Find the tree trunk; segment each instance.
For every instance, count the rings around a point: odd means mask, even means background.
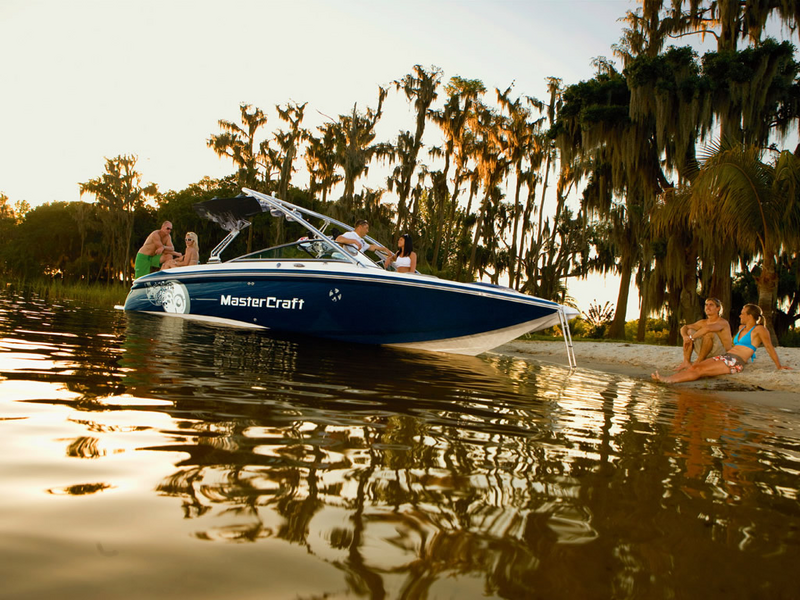
[[[485,210],[484,209],[489,200],[488,199],[488,191],[487,193],[487,197],[484,202],[479,211],[478,219],[476,223],[476,227],[471,248],[470,257],[468,265],[468,270],[470,274],[474,273],[475,267],[477,245],[480,238],[481,232],[483,226]]]
[[[523,216],[519,251],[521,255],[526,250],[525,247],[527,240],[527,234],[530,228],[530,218],[532,213],[533,205],[535,201],[535,179],[530,177],[527,184],[528,191],[525,210]],[[513,288],[519,290],[522,270],[522,265],[517,270],[517,276]]]
[[[696,275],[687,272],[684,276],[680,289],[679,302],[679,311],[678,316],[679,320],[688,323],[692,323],[701,318],[701,314],[698,310],[697,286]]]
[[[650,267],[644,267],[647,269],[642,280],[640,293],[640,313],[637,325],[636,341],[640,342],[644,342],[646,333],[647,316],[649,311],[649,305],[648,294],[646,291],[642,292],[641,291],[648,289],[646,283],[650,273]]]
[[[445,248],[449,248],[452,242],[453,236],[458,237],[458,229],[456,226],[456,219],[458,203],[458,198],[460,194],[462,178],[461,170],[457,168],[454,180],[454,187],[452,196],[449,201],[449,205],[448,214],[446,219],[443,233],[442,244]]]
[[[536,246],[541,249],[542,245],[543,214],[546,198],[546,193],[548,186],[551,158],[549,151],[548,153],[546,162],[545,173],[542,188],[541,198],[538,217],[538,225],[536,241]],[[533,277],[536,278],[538,274],[538,269],[535,265],[534,270]]]
[[[669,325],[668,344],[671,346],[675,346],[678,340],[680,327],[680,323],[678,319],[678,307],[680,303],[680,292],[676,289],[670,289],[669,294],[669,304],[671,309],[668,318]]]
[[[617,306],[614,318],[609,329],[608,337],[612,339],[625,339],[625,323],[630,284],[632,275],[632,261],[631,257],[623,257],[623,262],[620,274],[621,279],[617,302]]]
[[[475,189],[471,187],[464,219],[462,219],[463,225],[459,234],[458,241],[460,246],[460,239],[467,234],[466,227],[466,221],[470,214],[473,197],[475,193]],[[456,281],[461,281],[461,277],[463,264],[463,257],[458,256],[458,259],[456,273]]]
[[[721,301],[723,308],[723,312],[721,316],[729,320],[732,298],[731,281],[731,266],[734,252],[731,248],[726,248],[719,253],[715,258],[711,279],[709,286],[709,296],[715,297]]]
[[[513,224],[511,254],[509,264],[509,287],[513,289],[515,280],[515,275],[518,271],[518,234],[520,210],[520,194],[522,182],[522,176],[521,169],[518,162],[516,173],[515,195]]]
[[[765,321],[764,325],[769,332],[773,346],[778,346],[778,341],[774,326],[774,316],[777,294],[777,288],[778,278],[775,272],[775,258],[769,253],[765,253],[761,275],[756,278],[758,293],[758,304],[762,311]]]
[[[450,157],[448,153],[445,159],[445,166],[442,172],[435,178],[433,191],[436,209],[435,210],[436,216],[435,218],[436,226],[434,234],[434,245],[432,263],[434,270],[439,270],[438,260],[441,244],[443,237],[443,229],[448,192],[447,185],[447,177],[450,165]]]

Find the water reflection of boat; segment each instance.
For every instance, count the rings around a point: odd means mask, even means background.
[[[125,304],[125,311],[164,313],[197,319],[303,334],[341,341],[394,346],[472,355],[478,354],[516,338],[525,333],[559,325],[568,333],[568,320],[578,315],[574,309],[499,286],[480,283],[462,283],[419,274],[400,273],[383,268],[363,253],[352,255],[325,233],[331,225],[352,231],[348,225],[273,197],[245,189],[248,196],[226,199],[216,199],[196,205],[198,212],[220,224],[229,234],[212,252],[208,263],[145,275],[134,282]],[[249,223],[246,218],[263,212],[302,226],[308,234],[295,242],[273,247],[222,262],[219,255]]]

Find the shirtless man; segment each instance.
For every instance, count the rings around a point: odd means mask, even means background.
[[[175,251],[171,238],[172,222],[166,221],[162,224],[161,229],[151,232],[146,239],[142,247],[138,251],[135,262],[135,279],[151,272],[151,267],[158,269],[162,263],[172,259],[182,257],[181,253]]]
[[[680,331],[683,341],[683,362],[674,370],[679,371],[689,368],[692,364],[691,358],[693,350],[697,355],[696,364],[711,356],[718,356],[729,350],[733,344],[730,326],[727,320],[723,319],[721,315],[723,308],[721,302],[715,298],[709,298],[705,301],[704,308],[706,318],[691,324],[684,325]]]

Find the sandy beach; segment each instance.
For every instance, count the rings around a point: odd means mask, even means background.
[[[729,398],[768,405],[787,410],[800,411],[800,348],[778,347],[777,351],[781,364],[791,367],[792,371],[782,370],[778,371],[764,348],[758,349],[756,361],[748,364],[742,373],[703,379],[697,381],[671,385],[676,389],[691,389],[723,394]],[[617,374],[650,381],[650,374],[655,370],[668,375],[681,361],[681,348],[621,342],[591,342],[575,341],[574,348],[578,368]],[[566,344],[561,341],[515,341],[496,348],[495,353],[552,364],[567,365]]]

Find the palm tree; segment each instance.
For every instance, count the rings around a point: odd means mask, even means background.
[[[219,120],[218,124],[223,133],[211,135],[206,144],[221,157],[229,157],[238,169],[237,175],[240,188],[245,187],[258,189],[258,182],[259,170],[265,170],[268,162],[264,143],[260,144],[257,150],[255,139],[257,131],[267,123],[267,117],[260,108],[253,109],[251,105],[242,103],[240,109],[242,126],[226,120]],[[246,252],[251,252],[252,247],[253,227],[249,227]]]
[[[337,123],[327,122],[317,128],[322,134],[322,138],[310,137],[305,153],[305,160],[310,176],[309,192],[312,196],[316,196],[317,192],[321,191],[321,201],[326,203],[328,195],[333,187],[343,180],[343,176],[336,171],[337,164],[336,153],[336,133]]]
[[[396,157],[400,159],[400,167],[396,177],[397,183],[398,202],[397,221],[396,229],[399,231],[408,225],[407,202],[411,191],[413,174],[416,168],[419,151],[422,145],[422,138],[427,120],[430,107],[438,95],[437,90],[441,80],[442,72],[438,67],[432,66],[430,71],[426,71],[421,65],[415,65],[412,72],[406,75],[400,80],[394,82],[396,89],[404,92],[408,100],[414,102],[416,128],[413,136],[408,132],[401,132],[401,137],[406,137],[403,144],[399,138]]]
[[[342,167],[344,174],[344,189],[343,200],[345,212],[351,212],[353,203],[355,186],[355,182],[367,172],[369,164],[374,156],[384,156],[388,154],[390,149],[387,144],[372,144],[376,136],[375,128],[382,115],[383,105],[387,92],[386,88],[379,87],[378,105],[375,110],[368,108],[365,115],[358,112],[355,104],[351,115],[340,115],[338,125],[335,130],[336,136],[336,154],[337,164]]]
[[[783,246],[790,243],[796,247],[800,226],[800,202],[796,196],[800,179],[800,162],[791,152],[784,150],[770,163],[762,162],[762,150],[756,147],[724,142],[712,146],[701,158],[700,172],[691,187],[691,213],[694,219],[713,221],[720,235],[735,240],[740,250],[760,255],[762,262],[761,274],[756,278],[758,289],[758,303],[764,314],[767,326],[773,339],[773,344],[777,344],[773,322],[777,293],[777,259]]]
[[[670,318],[676,326],[670,328],[669,344],[675,344],[678,338],[677,324],[681,318],[687,322],[695,322],[700,316],[697,304],[698,274],[698,256],[701,251],[699,246],[705,241],[706,228],[692,218],[690,206],[691,188],[686,185],[667,190],[661,197],[651,212],[652,235],[649,241],[653,264],[648,264],[649,272],[641,278],[641,295],[643,306],[642,316],[646,314],[645,308],[667,305],[671,308]],[[640,319],[637,339],[644,336],[643,326],[645,319]],[[729,301],[723,299],[723,306],[730,307]]]
[[[496,189],[504,179],[511,164],[502,146],[499,134],[503,126],[504,118],[489,107],[477,102],[475,114],[471,117],[470,127],[476,134],[476,151],[475,158],[478,175],[484,194],[478,213],[468,267],[469,275],[473,274],[477,265],[476,260],[479,239],[483,239],[488,245],[497,234],[494,230],[492,217],[496,212],[496,206],[502,197]]]
[[[544,161],[544,175],[542,181],[541,199],[539,203],[538,214],[538,226],[535,243],[532,238],[531,246],[536,248],[536,254],[542,248],[543,240],[543,220],[544,210],[552,161],[556,155],[553,141],[549,135],[541,132],[542,121],[536,123],[538,131],[532,136],[529,159],[531,169],[528,201],[526,202],[525,215],[523,222],[522,240],[521,245],[525,245],[525,239],[530,226],[530,220],[535,200],[535,183],[539,178],[537,174],[542,168],[542,161]],[[547,78],[549,98],[547,106],[547,117],[550,129],[556,124],[557,108],[561,104],[562,80],[554,77]],[[533,263],[533,269],[530,275],[534,280],[538,280],[538,260]],[[519,276],[515,285],[519,287]],[[555,219],[559,218],[556,212]]]
[[[588,215],[609,216],[618,198],[624,199],[625,210],[617,213],[627,219],[615,233],[620,253],[619,262],[620,286],[615,317],[608,334],[613,339],[624,339],[626,310],[633,271],[645,258],[641,252],[648,234],[647,215],[658,194],[669,185],[661,168],[660,157],[653,139],[653,127],[648,123],[636,123],[630,116],[630,91],[626,80],[606,59],[595,60],[598,74],[591,80],[570,86],[563,94],[563,104],[554,129],[563,164],[576,165],[571,175],[578,181],[590,173],[593,183],[584,192],[583,205]]]
[[[280,119],[289,124],[289,130],[285,132],[280,131],[275,134],[275,139],[280,149],[281,154],[280,167],[280,175],[277,193],[279,198],[287,199],[291,176],[294,171],[293,164],[299,143],[308,137],[308,132],[301,127],[304,115],[304,110],[307,104],[288,103],[285,108],[276,106]]]
[[[449,98],[441,111],[431,111],[431,118],[440,128],[444,136],[443,154],[445,159],[445,165],[438,183],[447,186],[451,163],[455,165],[455,173],[453,179],[453,190],[451,194],[439,194],[441,200],[436,207],[436,224],[434,236],[433,267],[438,270],[440,251],[443,245],[447,247],[449,241],[456,237],[453,232],[457,230],[455,226],[459,194],[468,170],[468,163],[473,151],[474,134],[469,129],[468,122],[473,114],[475,103],[485,91],[485,85],[479,80],[469,80],[456,76],[451,78],[445,88]]]
[[[288,103],[285,108],[276,104],[276,109],[281,120],[287,122],[290,126],[288,131],[279,130],[273,134],[277,147],[273,147],[268,140],[261,143],[261,153],[266,155],[268,168],[266,180],[270,181],[272,172],[277,174],[277,185],[274,189],[277,196],[283,199],[288,199],[289,186],[294,169],[293,165],[299,143],[308,137],[308,132],[301,127],[306,103],[299,105],[295,103]],[[273,243],[279,244],[284,242],[284,219],[273,219],[272,224]]]
[[[238,178],[240,187],[257,188],[259,169],[264,167],[264,156],[256,147],[255,138],[257,131],[267,123],[267,118],[261,109],[242,103],[240,109],[242,126],[226,120],[219,120],[218,124],[223,133],[217,134],[212,134],[206,144],[221,157],[229,157],[238,169]]]
[[[766,145],[771,135],[783,136],[795,113],[791,90],[797,73],[791,44],[761,39],[764,18],[776,7],[734,2],[672,2],[665,11],[660,0],[647,2],[642,9],[627,14],[626,21],[629,26],[615,52],[623,60],[630,93],[630,117],[641,128],[653,128],[653,140],[665,169],[679,179],[676,188],[687,185],[686,177],[696,168],[696,142],[720,129],[724,138],[747,144]],[[694,319],[699,311],[696,268],[700,258],[699,280],[705,293],[721,298],[725,306],[730,306],[731,292],[730,270],[736,253],[728,238],[721,238],[707,227],[696,227],[681,248],[698,250],[694,256],[681,252],[657,258],[664,266],[651,271],[650,275],[676,275],[691,287],[680,292],[680,311],[685,319]],[[662,53],[666,39],[691,33],[711,34],[717,39],[717,51],[707,53],[700,63],[692,48],[672,48]],[[648,289],[659,296],[659,284],[643,282],[643,304],[661,305],[657,298],[645,298]],[[750,37],[751,47],[736,51],[737,40]],[[686,260],[685,265],[668,264],[676,260]],[[673,297],[672,310],[679,309]]]
[[[503,91],[496,89],[499,105],[508,112],[502,137],[502,145],[515,171],[515,182],[513,212],[513,224],[511,228],[511,245],[508,262],[509,285],[513,287],[519,273],[518,260],[519,223],[522,210],[520,199],[521,188],[529,179],[525,174],[523,164],[529,154],[532,144],[536,124],[528,122],[531,115],[530,109],[523,105],[521,97],[511,101],[510,94],[512,85]],[[528,102],[541,109],[543,105],[533,98],[528,97]]]
[[[130,248],[134,221],[134,211],[145,204],[148,197],[153,198],[157,193],[156,185],[152,184],[142,187],[141,176],[135,168],[137,157],[132,155],[122,155],[106,160],[105,173],[99,177],[79,184],[81,195],[88,193],[94,195],[97,199],[103,225],[103,235],[108,253],[109,266],[108,271],[109,279],[117,279],[121,276],[124,282],[130,281],[131,252]]]

